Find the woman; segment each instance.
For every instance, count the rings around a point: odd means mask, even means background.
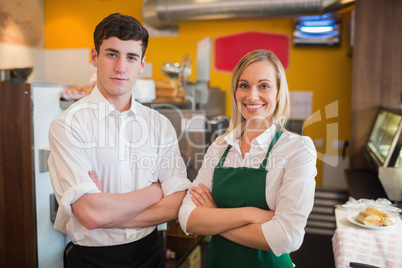
[[[232,119],[228,131],[220,137],[209,147],[200,170],[184,200],[179,213],[179,221],[184,232],[212,236],[207,252],[207,267],[277,267],[294,267],[288,253],[298,249],[303,242],[304,230],[308,216],[312,209],[315,189],[316,163],[316,153],[312,140],[308,137],[303,137],[285,130],[284,126],[289,113],[289,94],[284,69],[279,59],[272,53],[265,50],[256,50],[247,54],[239,61],[234,70],[231,84],[232,106]]]

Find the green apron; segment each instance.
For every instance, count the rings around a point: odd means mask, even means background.
[[[214,200],[218,208],[233,208],[249,206],[257,207],[263,209],[270,210],[267,204],[265,194],[267,173],[266,166],[269,153],[282,133],[277,130],[275,135],[270,145],[266,156],[258,169],[245,167],[234,168],[232,167],[223,167],[227,154],[232,145],[229,145],[220,160],[214,171],[212,194]],[[208,247],[206,265],[207,268],[263,268],[294,268],[291,260],[289,254],[284,254],[279,257],[275,256],[272,251],[267,251],[250,248],[233,242],[219,235],[213,235]]]

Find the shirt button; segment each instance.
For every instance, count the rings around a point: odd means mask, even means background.
[[[132,239],[136,238],[135,237],[135,235],[134,234],[130,234],[129,238]]]

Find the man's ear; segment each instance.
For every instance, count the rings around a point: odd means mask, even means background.
[[[92,48],[91,52],[91,56],[92,64],[94,67],[97,67],[97,60],[98,56],[97,52],[95,48]]]
[[[146,63],[146,56],[144,56],[141,61],[141,69],[140,67],[139,73],[142,73],[144,71]]]

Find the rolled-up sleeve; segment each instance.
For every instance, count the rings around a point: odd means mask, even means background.
[[[160,137],[160,141],[161,151],[159,155],[157,164],[158,174],[158,179],[161,183],[162,190],[165,197],[166,196],[172,194],[179,191],[183,191],[187,190],[190,186],[191,182],[187,177],[187,173],[185,164],[181,156],[179,148],[175,130],[170,122],[166,117],[162,117],[160,123],[161,125],[159,129],[164,131],[159,133]]]
[[[68,135],[69,128],[64,128],[65,124],[63,119],[59,118],[52,122],[49,131],[50,154],[48,160],[49,171],[53,187],[59,206],[63,213],[71,217],[75,217],[72,212],[71,205],[73,203],[86,193],[99,193],[100,191],[88,175],[88,171],[93,169],[91,162],[89,159],[87,149],[83,146],[78,146],[78,144],[71,146],[72,141],[68,138],[73,136],[77,139],[80,136],[78,132],[74,133],[70,132]]]
[[[316,152],[312,140],[306,136],[299,139],[298,145],[294,147],[293,153],[286,157],[283,169],[283,179],[275,200],[275,203],[270,205],[270,209],[275,210],[275,217],[270,221],[262,224],[262,230],[265,238],[275,255],[279,255],[292,252],[296,250],[301,246],[304,236],[307,219],[313,207],[314,200],[316,168]]]
[[[216,156],[216,147],[214,142],[208,149],[207,153],[205,154],[203,162],[201,167],[195,179],[190,187],[197,186],[201,183],[205,185],[212,192],[212,181],[213,177],[214,169],[217,163],[216,159],[218,159]],[[178,217],[180,225],[183,231],[188,235],[187,228],[187,223],[191,213],[196,207],[196,206],[191,199],[191,195],[188,191],[185,197],[180,208]]]

